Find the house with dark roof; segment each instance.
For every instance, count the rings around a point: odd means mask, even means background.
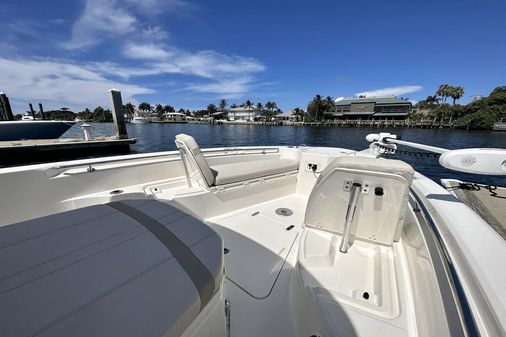
[[[342,98],[335,101],[334,106],[324,113],[327,118],[334,119],[401,119],[405,119],[412,108],[412,103],[408,101],[392,96],[388,96],[386,97],[376,97],[354,98]]]

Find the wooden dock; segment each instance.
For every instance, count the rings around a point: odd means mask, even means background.
[[[45,162],[69,160],[98,156],[125,154],[131,153],[130,145],[136,143],[136,138],[119,139],[116,137],[98,137],[90,140],[62,138],[58,139],[38,140],[4,141],[0,141],[0,167],[38,163]]]
[[[462,202],[472,209],[479,215],[506,241],[506,187],[489,186],[472,183],[468,183],[457,180],[449,179],[443,179],[442,183],[445,188],[454,195]]]

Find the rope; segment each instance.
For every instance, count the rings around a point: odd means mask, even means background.
[[[448,189],[456,190],[454,189],[461,189],[468,190],[479,191],[483,188],[489,191],[490,192],[490,196],[503,199],[506,199],[506,197],[500,196],[494,191],[498,189],[496,185],[492,185],[473,183],[459,183],[459,185],[458,186],[454,186]]]

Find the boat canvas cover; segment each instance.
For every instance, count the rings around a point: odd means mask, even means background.
[[[129,200],[87,207],[14,224],[0,228],[0,336],[178,336],[186,329],[221,286],[223,274],[223,246],[221,237],[205,224],[168,204],[153,200]]]

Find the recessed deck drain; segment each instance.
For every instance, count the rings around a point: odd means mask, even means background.
[[[277,215],[286,216],[291,216],[293,213],[293,211],[287,208],[279,208],[275,210],[275,212]]]

